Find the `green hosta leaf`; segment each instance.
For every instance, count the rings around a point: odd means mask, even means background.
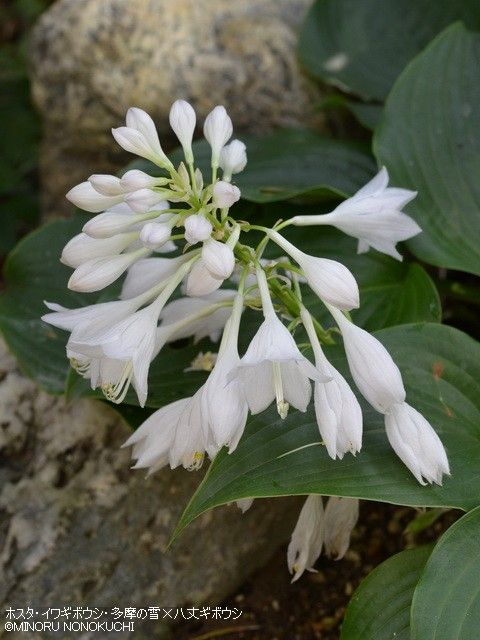
[[[424,546],[413,549],[402,551],[387,560],[374,569],[360,585],[353,595],[347,609],[341,632],[341,640],[410,640],[410,609],[414,590],[427,560],[432,550],[432,546]]]
[[[480,183],[477,177],[480,172],[480,80],[478,73],[480,62],[480,34],[471,33],[458,23],[449,28],[406,68],[397,81],[387,101],[382,122],[376,133],[374,147],[379,162],[386,165],[390,173],[393,184],[418,190],[419,195],[407,208],[423,229],[423,233],[409,241],[409,246],[416,255],[431,264],[480,274]]]
[[[369,154],[363,145],[327,138],[311,130],[299,129],[278,131],[263,137],[240,136],[247,146],[248,163],[244,171],[234,176],[234,182],[241,188],[243,198],[252,202],[263,203],[279,201],[301,196],[319,200],[329,199],[351,195],[368,181],[375,173],[375,166]],[[211,149],[205,140],[194,143],[195,162],[200,167],[206,178],[210,177],[210,159]],[[147,161],[136,161],[126,168],[141,168],[153,174],[157,170]],[[184,159],[180,149],[172,154],[172,162],[177,163]]]
[[[480,28],[480,9],[476,0],[414,0],[316,0],[307,16],[299,39],[299,53],[301,61],[315,77],[367,99],[384,100],[396,78],[406,65],[437,33],[456,20],[462,19],[473,28]]]
[[[388,444],[383,425],[383,418],[363,403],[365,432],[362,451],[355,457],[347,454],[343,460],[331,461],[322,445],[312,408],[305,414],[293,410],[285,421],[280,420],[274,408],[251,418],[246,431],[236,451],[230,456],[223,451],[217,456],[183,516],[179,527],[179,531],[201,513],[215,506],[240,498],[315,493],[356,497],[415,506],[449,506],[467,509],[476,506],[480,500],[480,477],[476,471],[480,457],[480,346],[466,335],[450,327],[433,324],[415,324],[384,329],[376,334],[389,350],[402,372],[407,392],[407,400],[425,415],[435,427],[446,447],[451,465],[452,476],[444,481],[443,486],[421,486],[397,458]],[[347,377],[344,353],[340,345],[326,349],[327,356]]]
[[[480,604],[480,548],[479,544],[480,534],[480,506],[458,520],[441,538],[434,549],[421,576],[414,593],[411,614],[411,640],[474,640],[479,636]]]

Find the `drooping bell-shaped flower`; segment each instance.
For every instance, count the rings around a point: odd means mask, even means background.
[[[349,547],[351,534],[357,522],[359,513],[359,500],[354,498],[330,497],[325,508],[325,536],[324,541],[326,554],[330,557],[334,557],[337,561],[343,558]]]
[[[343,265],[336,261],[309,255],[301,251],[277,232],[270,229],[268,235],[273,241],[284,250],[297,262],[304,272],[308,284],[321,300],[343,310],[350,310],[359,306],[359,292],[357,283],[351,272]]]
[[[264,410],[276,399],[278,413],[283,419],[287,416],[289,404],[303,412],[307,409],[311,396],[311,386],[310,379],[322,381],[329,379],[321,375],[315,368],[300,352],[291,334],[275,313],[269,291],[265,272],[261,269],[257,269],[257,279],[263,307],[264,320],[251,342],[235,373],[243,383],[247,399],[251,411],[254,415]]]
[[[343,202],[332,212],[324,215],[304,216],[297,216],[292,219],[292,223],[299,226],[312,225],[333,225],[345,233],[359,239],[358,253],[367,252],[370,247],[387,254],[399,260],[403,259],[395,246],[397,242],[406,240],[420,233],[421,229],[413,219],[402,211],[403,207],[418,194],[414,191],[404,189],[388,187],[389,175],[384,166],[375,177],[355,194]]]
[[[310,315],[306,309],[301,307],[301,316],[314,352],[316,367],[322,375],[332,379],[324,383],[315,382],[314,393],[315,414],[320,432],[330,457],[342,459],[345,453],[350,452],[354,454],[361,450],[362,442],[362,413],[361,408],[352,390],[342,375],[333,367],[324,354],[319,341]]]
[[[287,562],[290,573],[293,574],[292,582],[297,581],[306,570],[310,571],[314,571],[313,567],[321,552],[323,546],[324,536],[324,512],[322,495],[309,495],[306,500],[302,508],[297,522],[291,537],[287,552]]]
[[[443,474],[450,475],[448,460],[442,442],[428,421],[416,410],[404,402],[393,405],[385,416],[385,423],[387,435],[392,448],[421,484],[434,483],[441,485]]]

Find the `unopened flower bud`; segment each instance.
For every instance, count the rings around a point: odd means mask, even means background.
[[[97,213],[105,210],[123,200],[123,194],[112,196],[103,195],[94,188],[90,182],[86,181],[74,187],[66,194],[66,198],[76,206],[88,212]]]
[[[233,251],[230,247],[225,244],[211,238],[204,243],[202,250],[202,259],[204,262],[207,269],[213,277],[223,280],[231,276],[234,269],[235,263],[235,259]]]
[[[196,214],[197,215],[192,215],[187,218],[184,223],[185,229],[185,238],[187,242],[193,245],[199,242],[207,240],[210,236],[212,232],[212,225],[204,216]]]
[[[118,234],[112,237],[101,239],[93,238],[83,232],[73,237],[64,248],[61,257],[61,263],[75,268],[88,261],[95,258],[115,255],[123,251],[128,245],[132,243],[137,235],[136,231],[129,233]]]
[[[222,180],[215,183],[213,190],[213,201],[216,207],[223,209],[231,207],[236,202],[240,199],[241,193],[238,187]]]
[[[130,170],[125,173],[120,180],[121,187],[127,192],[131,192],[143,189],[148,189],[160,185],[166,185],[167,179],[151,176],[141,170],[137,170]]]
[[[152,207],[165,201],[165,197],[164,194],[159,193],[147,188],[128,193],[125,197],[125,201],[130,207],[134,211],[138,213],[147,212]]]
[[[171,238],[171,228],[170,224],[167,224],[155,222],[150,222],[144,225],[140,233],[140,240],[145,246],[151,249],[157,248],[161,246]]]
[[[192,297],[200,297],[211,293],[219,288],[223,282],[222,278],[214,278],[201,258],[193,266],[189,274],[186,282],[185,291],[186,295]]]
[[[169,116],[169,122],[174,132],[179,140],[184,152],[187,163],[193,162],[192,141],[196,123],[196,115],[192,106],[184,100],[177,100],[172,105]]]
[[[232,122],[226,110],[223,106],[216,106],[208,115],[204,124],[204,136],[209,143],[212,149],[212,166],[218,166],[220,153],[223,147],[230,138],[233,132],[233,127]]]
[[[126,120],[126,127],[120,127],[112,130],[113,135],[119,145],[126,150],[139,156],[144,157],[163,167],[172,167],[171,163],[163,151],[161,147],[155,125],[151,117],[144,110],[137,108],[131,108],[127,111]]]
[[[232,175],[241,172],[245,167],[247,162],[246,147],[244,143],[239,140],[233,140],[221,150],[219,164],[223,171],[224,180],[230,180]]]
[[[94,174],[89,177],[89,182],[97,192],[103,195],[108,196],[116,196],[122,194],[123,190],[118,177],[112,175],[104,174]]]
[[[123,254],[115,257],[110,256],[93,259],[81,265],[74,271],[69,280],[68,286],[71,290],[79,292],[92,292],[100,290],[114,282],[132,264],[140,257],[139,251],[128,254]]]

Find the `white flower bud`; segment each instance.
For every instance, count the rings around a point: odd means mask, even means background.
[[[108,238],[102,239],[93,238],[83,232],[73,237],[64,248],[61,257],[61,263],[75,268],[87,261],[99,257],[112,256],[121,252],[130,244],[135,240],[137,232],[120,234]]]
[[[230,247],[225,244],[211,238],[204,243],[202,250],[202,259],[206,267],[212,276],[215,278],[223,280],[231,276],[235,266],[235,259],[233,251]]]
[[[124,193],[118,177],[106,174],[95,174],[90,176],[88,180],[95,190],[99,193],[106,196],[116,196]]]
[[[134,224],[142,221],[144,216],[134,214],[128,205],[122,203],[90,219],[84,226],[82,231],[92,238],[107,238],[130,229]]]
[[[245,167],[247,162],[246,147],[244,143],[239,140],[233,140],[227,145],[223,147],[220,154],[219,165],[222,169],[224,174],[224,179],[230,180],[232,175],[241,172]]]
[[[203,260],[199,259],[193,266],[187,278],[185,289],[186,296],[199,297],[209,294],[218,289],[224,280],[218,278],[214,278],[206,266]]]
[[[66,198],[76,206],[86,211],[96,213],[107,209],[123,200],[123,194],[112,196],[102,195],[94,188],[90,182],[86,181],[74,187],[66,194]]]
[[[140,240],[145,246],[151,249],[157,248],[161,246],[171,238],[171,228],[170,224],[164,224],[156,222],[150,222],[144,225],[140,233]]]
[[[212,149],[212,166],[218,166],[220,153],[223,147],[230,138],[233,132],[233,126],[231,120],[223,106],[216,106],[207,116],[204,125],[204,136],[209,143]]]
[[[348,320],[342,313],[332,306],[327,305],[335,319],[342,333],[347,359],[352,376],[360,392],[375,409],[382,413],[387,413],[395,404],[404,402],[406,395],[400,371],[385,347],[374,337]]]
[[[150,116],[144,111],[138,108],[131,108],[127,111],[126,120],[127,127],[120,127],[112,130],[112,134],[119,145],[126,150],[139,156],[144,157],[161,166],[166,167],[172,167],[171,163],[163,151],[161,147],[155,125]]]
[[[240,199],[241,193],[238,187],[224,181],[217,181],[213,188],[213,201],[216,207],[223,209],[231,207],[236,202]]]
[[[170,125],[179,140],[184,152],[187,163],[193,162],[192,141],[196,123],[196,115],[192,106],[184,100],[176,100],[173,104],[170,110],[169,119]]]
[[[127,192],[131,192],[143,189],[147,189],[167,183],[165,178],[153,177],[142,171],[133,169],[135,170],[130,170],[125,173],[120,180],[120,183],[123,190]]]
[[[207,240],[210,236],[212,232],[212,225],[204,216],[195,214],[188,217],[184,222],[185,232],[185,238],[189,244],[193,244]]]
[[[91,292],[98,291],[111,284],[134,262],[141,256],[138,252],[111,257],[112,256],[97,258],[85,262],[76,269],[71,276],[68,283],[68,288],[74,291],[81,292]]]
[[[435,431],[426,419],[412,407],[405,402],[395,404],[385,416],[385,425],[388,438],[392,448],[421,484],[426,484],[424,477],[427,482],[442,484],[442,474],[450,475],[448,460],[443,445]]]
[[[156,205],[165,201],[165,195],[146,188],[130,193],[125,196],[125,201],[130,207],[134,211],[138,213],[146,212]]]

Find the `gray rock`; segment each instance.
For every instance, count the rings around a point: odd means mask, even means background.
[[[237,131],[262,132],[271,128],[319,122],[314,107],[319,97],[319,88],[301,74],[296,59],[296,39],[298,26],[311,0],[211,0],[204,2],[187,0],[58,0],[41,18],[33,34],[30,57],[34,100],[44,118],[45,134],[42,155],[42,172],[47,208],[50,212],[61,211],[65,204],[64,195],[67,190],[93,172],[114,170],[123,164],[125,157],[118,155],[110,135],[110,128],[121,124],[128,106],[139,106],[147,110],[156,121],[162,138],[169,134],[168,113],[172,101],[180,97],[191,101],[202,120],[214,104],[223,103],[230,111]]]
[[[164,470],[146,480],[142,472],[131,471],[128,451],[119,448],[130,432],[115,412],[103,403],[87,400],[67,404],[63,399],[46,395],[21,374],[1,343],[0,366],[0,455],[4,461],[0,474],[0,608],[15,607],[103,606],[170,607],[193,603],[215,604],[229,594],[255,569],[261,566],[289,535],[298,511],[296,500],[257,501],[244,515],[234,506],[220,508],[197,518],[169,551],[166,546],[182,510],[201,477],[198,473]],[[145,621],[145,637],[159,637],[154,622]],[[141,624],[136,622],[135,633],[141,632]],[[115,638],[130,636],[116,633]]]

